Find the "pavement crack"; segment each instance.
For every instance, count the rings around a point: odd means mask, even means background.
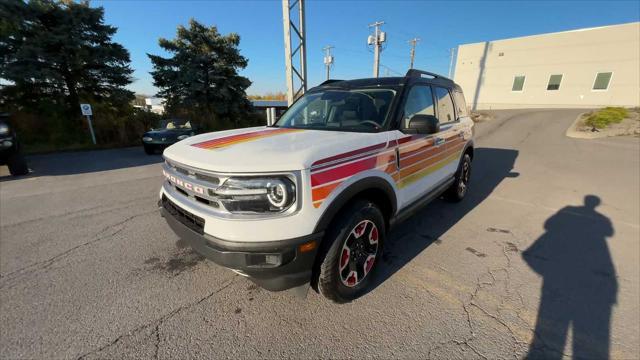
[[[159,354],[160,338],[160,331],[159,326],[160,328],[161,323],[158,323],[155,328],[154,332],[156,337],[155,346],[154,359],[158,359],[159,358]]]
[[[155,327],[151,335],[155,335],[154,344],[154,358],[158,359],[161,340],[159,331],[161,326],[166,321],[184,310],[187,310],[198,305],[230,287],[236,280],[238,275],[237,275],[218,288],[194,302],[185,304],[167,313],[159,318],[145,324],[141,325],[126,333],[120,335],[106,344],[98,348],[77,357],[77,360],[85,359],[90,356],[101,352],[117,344],[124,339],[135,335],[142,331],[151,327]]]
[[[29,275],[37,271],[47,269],[60,260],[77,250],[95,243],[104,239],[112,237],[124,230],[127,223],[136,218],[158,211],[155,209],[134,215],[133,215],[117,223],[105,227],[101,230],[97,232],[93,239],[75,246],[48,259],[34,263],[8,273],[2,275],[1,277],[3,282],[0,285],[0,289],[4,289],[12,280]],[[116,230],[108,233],[105,232],[115,228],[118,228]]]

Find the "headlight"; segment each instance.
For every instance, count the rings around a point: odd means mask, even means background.
[[[146,136],[141,139],[145,142],[151,142],[153,139],[150,137]]]
[[[219,197],[219,200],[228,211],[232,213],[279,213],[287,210],[295,203],[296,197],[295,185],[291,180],[285,177],[276,177],[266,178],[230,178],[224,182],[221,186],[214,190],[215,195]]]
[[[0,124],[0,135],[4,135],[9,133],[9,129],[8,125],[3,123],[4,124]]]
[[[183,140],[189,137],[189,135],[181,135],[177,137],[177,140]]]

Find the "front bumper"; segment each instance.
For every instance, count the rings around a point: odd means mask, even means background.
[[[223,240],[204,233],[204,221],[177,206],[164,195],[159,204],[162,215],[175,233],[182,239],[189,243],[195,251],[219,265],[235,270],[248,277],[259,286],[271,291],[280,291],[303,285],[310,281],[314,262],[322,234],[320,233],[298,238],[279,241],[259,242],[240,242]],[[313,249],[305,252],[300,251],[300,245],[308,243],[315,240],[316,245]]]

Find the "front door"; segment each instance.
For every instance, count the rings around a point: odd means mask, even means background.
[[[396,183],[400,193],[400,208],[408,205],[431,192],[450,177],[455,170],[457,162],[455,159],[459,152],[458,136],[456,135],[455,114],[447,89],[423,84],[415,84],[409,91],[403,108],[404,112],[401,119],[400,130],[396,130],[397,148],[397,153],[399,157],[399,173],[396,179]],[[411,134],[408,130],[408,123],[411,117],[417,114],[437,116],[441,124],[440,132],[433,134]],[[443,95],[442,90],[446,91],[448,98]]]

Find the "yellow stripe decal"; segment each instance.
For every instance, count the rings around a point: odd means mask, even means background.
[[[403,188],[407,186],[436,171],[440,169],[459,158],[461,156],[461,152],[457,152],[444,159],[440,162],[435,164],[432,166],[407,176],[398,182],[398,187]]]

